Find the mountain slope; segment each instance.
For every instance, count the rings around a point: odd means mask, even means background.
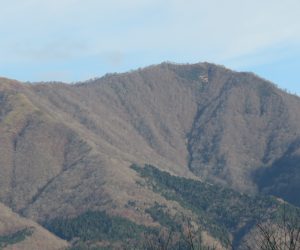
[[[49,249],[50,250],[60,250],[64,249],[68,246],[67,242],[60,239],[50,233],[39,225],[32,221],[28,219],[23,218],[18,215],[14,213],[8,208],[2,204],[0,204],[0,248],[3,247],[3,249],[26,250],[26,249],[31,250]]]
[[[189,65],[177,65],[164,63],[127,73],[107,75],[101,78],[71,85],[60,83],[44,83],[29,85],[6,79],[0,77],[0,200],[16,212],[42,223],[66,214],[70,217],[75,217],[88,211],[106,210],[110,216],[122,216],[138,224],[151,225],[156,224],[145,210],[153,207],[155,201],[162,205],[183,212],[189,212],[178,203],[167,199],[147,186],[138,185],[142,178],[130,167],[132,163],[156,165],[159,169],[181,177],[216,183],[247,194],[255,194],[261,192],[275,195],[295,205],[300,205],[299,197],[296,191],[300,189],[299,143],[300,129],[300,99],[282,91],[269,82],[249,73],[235,72],[220,66],[204,63]],[[135,207],[127,205],[133,201],[137,203]]]
[[[279,190],[273,192],[272,184],[262,184],[264,173],[275,170],[277,179],[289,172],[284,166],[271,167],[288,154],[297,157],[299,148],[297,142],[300,132],[299,98],[283,92],[270,83],[249,73],[237,73],[213,64],[175,65],[165,63],[129,73],[110,75],[85,83],[70,85],[56,83],[50,84],[25,85],[12,81],[2,80],[1,117],[2,140],[7,142],[0,151],[5,153],[1,165],[6,174],[2,175],[1,199],[7,204],[19,210],[28,210],[27,206],[38,206],[32,210],[39,209],[39,198],[48,199],[44,194],[54,186],[56,190],[63,187],[72,190],[64,179],[73,178],[72,171],[80,171],[76,175],[75,179],[86,171],[91,172],[122,185],[134,187],[133,173],[127,167],[132,163],[150,163],[182,176],[194,178],[196,174],[201,179],[224,184],[242,192],[255,192],[260,189],[266,192],[276,194],[298,205],[298,202],[290,190],[289,184]],[[94,178],[97,185],[107,197],[115,193],[115,187],[108,184],[103,186]],[[293,174],[292,189],[299,188],[297,174]],[[294,165],[295,172],[299,173],[299,167]],[[28,144],[29,141],[38,143]]]
[[[208,79],[209,83],[204,95],[209,97],[208,101],[204,100],[198,106],[198,112],[192,129],[189,135],[190,169],[195,173],[210,180],[228,184],[232,187],[243,192],[255,191],[257,187],[257,179],[253,179],[253,175],[258,169],[263,170],[273,171],[273,165],[277,160],[286,155],[292,146],[293,153],[297,154],[298,147],[296,143],[299,138],[299,112],[297,108],[299,104],[299,98],[286,94],[271,84],[253,75],[245,73],[238,74],[224,71],[220,74],[219,68],[215,68],[210,71]],[[282,164],[280,170],[290,172]]]
[[[163,64],[130,73],[115,75],[109,75],[103,78],[69,87],[59,88],[49,94],[48,86],[43,86],[43,96],[47,96],[53,105],[66,113],[72,110],[72,117],[92,132],[96,142],[104,141],[122,158],[126,158],[130,161],[139,161],[153,163],[159,159],[156,165],[167,168],[174,173],[181,175],[190,175],[189,171],[183,167],[188,165],[190,170],[200,178],[230,186],[240,191],[254,193],[259,189],[273,194],[272,187],[265,187],[261,183],[263,172],[273,171],[273,165],[288,154],[298,155],[299,126],[300,119],[299,108],[300,102],[298,97],[290,95],[280,90],[270,83],[250,73],[237,73],[219,66],[204,63],[193,65],[181,65]],[[274,193],[286,199],[291,188],[287,187]],[[275,172],[286,175],[285,166],[280,165]],[[294,184],[300,179],[297,174],[292,174]],[[288,200],[299,205],[294,196]],[[299,167],[295,165],[296,172],[299,173]],[[101,149],[107,153],[108,149]],[[294,185],[292,189],[300,187]],[[290,152],[291,147],[294,151]]]

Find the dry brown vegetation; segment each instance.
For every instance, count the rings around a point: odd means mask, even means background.
[[[7,207],[0,203],[0,234],[1,236],[5,235],[9,235],[24,229],[26,228],[32,230],[33,233],[24,239],[17,243],[12,245],[9,244],[4,247],[4,249],[9,250],[54,250],[60,250],[65,249],[68,245],[68,243],[58,238],[46,230],[36,223],[28,219],[23,218],[18,215],[14,213]],[[1,243],[0,246],[1,249]]]
[[[66,214],[75,215],[88,210],[106,209],[113,214],[119,214],[140,223],[151,224],[151,219],[143,211],[155,201],[180,210],[184,209],[148,189],[137,184],[140,178],[129,166],[133,163],[149,163],[176,175],[219,183],[247,193],[262,191],[269,194],[274,194],[295,204],[300,205],[299,196],[294,192],[300,188],[299,164],[300,146],[300,99],[280,90],[270,83],[250,73],[237,73],[222,67],[206,63],[190,65],[174,65],[166,63],[128,73],[108,75],[102,78],[72,85],[57,83],[28,85],[0,78],[0,200],[18,212],[37,221],[42,221]],[[129,208],[125,206],[130,200],[137,201],[137,208]]]

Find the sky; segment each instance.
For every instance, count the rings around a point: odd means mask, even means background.
[[[275,83],[282,88],[300,95],[300,78],[298,73],[300,66],[300,0],[139,0],[0,0],[0,75],[22,81],[53,81],[75,82],[101,76],[107,73],[122,72],[166,61],[181,63],[213,62],[238,71],[251,71]]]

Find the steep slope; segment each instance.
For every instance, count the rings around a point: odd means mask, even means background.
[[[170,174],[159,170],[153,166],[149,165],[142,167],[133,164],[132,168],[136,170],[149,186],[156,192],[160,193],[169,200],[176,200],[184,207],[193,212],[195,216],[191,220],[202,229],[206,230],[223,244],[231,241],[232,249],[250,249],[247,245],[252,241],[251,237],[247,239],[249,232],[258,230],[257,223],[261,225],[266,222],[276,231],[278,227],[282,229],[286,226],[298,234],[300,229],[300,209],[283,202],[275,198],[261,195],[252,196],[240,193],[230,189],[217,185],[170,175]],[[176,231],[184,222],[177,225],[180,216],[175,216],[171,220],[167,211],[163,207],[157,204],[146,211],[151,214],[152,218],[158,221],[163,225],[167,225]],[[251,247],[251,249],[262,249],[260,247]],[[261,243],[253,241],[254,246]],[[295,240],[300,247],[300,241]],[[259,231],[258,234],[263,234]]]
[[[139,182],[139,186],[145,186],[164,197],[170,202],[167,206],[158,202],[145,209],[145,213],[149,215],[155,223],[146,226],[133,223],[129,220],[111,215],[104,212],[90,211],[75,217],[59,217],[44,223],[45,227],[60,237],[70,241],[79,238],[88,245],[105,244],[116,244],[116,240],[122,246],[127,240],[138,249],[144,249],[143,244],[145,240],[145,235],[153,235],[157,240],[157,224],[172,233],[171,237],[175,240],[169,249],[178,249],[179,241],[181,240],[179,249],[191,249],[185,244],[188,236],[185,234],[188,223],[193,226],[193,234],[202,236],[202,241],[211,246],[216,243],[219,249],[223,249],[221,245],[226,246],[230,241],[235,250],[248,244],[249,239],[245,242],[248,233],[257,229],[255,224],[267,221],[270,225],[280,221],[282,210],[286,211],[286,224],[299,221],[300,209],[283,203],[274,198],[260,195],[256,196],[245,195],[227,188],[181,177],[173,176],[150,165],[143,166],[133,165],[130,167],[135,170],[141,178]],[[126,205],[140,210],[139,201],[131,201]],[[179,204],[170,206],[171,202]]]
[[[67,242],[58,238],[34,222],[28,219],[23,218],[18,215],[14,213],[8,208],[2,204],[0,204],[0,249],[4,249],[25,250],[39,250],[43,249],[56,250],[60,250],[64,249],[68,246]]]
[[[48,86],[43,86],[43,95],[47,96],[53,105],[66,113],[72,110],[72,116],[81,124],[92,132],[95,143],[103,147],[104,143],[114,148],[113,151],[101,149],[105,153],[119,156],[129,161],[148,162],[169,169],[172,173],[192,177],[184,166],[188,165],[190,170],[200,178],[230,186],[239,191],[254,193],[258,190],[277,195],[299,205],[299,201],[292,190],[299,188],[299,166],[293,161],[293,174],[288,174],[293,180],[291,184],[286,184],[278,190],[274,185],[278,179],[290,172],[281,159],[291,155],[297,159],[300,115],[299,108],[300,102],[298,97],[285,93],[269,82],[249,73],[238,73],[219,66],[205,63],[192,65],[181,65],[163,64],[124,74],[107,75],[106,77],[88,82],[71,86],[65,92],[58,88],[49,95]],[[267,184],[262,177],[276,171],[276,178]]]
[[[300,103],[299,98],[283,92],[270,83],[249,73],[238,73],[213,64],[175,65],[165,63],[129,73],[108,75],[102,78],[83,83],[71,85],[57,83],[49,84],[25,85],[4,79],[1,80],[1,139],[2,167],[0,199],[15,209],[31,216],[45,217],[62,212],[67,208],[70,213],[77,213],[79,208],[86,207],[101,206],[110,200],[118,201],[121,209],[133,193],[127,191],[136,189],[134,173],[128,168],[132,162],[152,164],[181,176],[196,178],[193,173],[202,179],[224,184],[243,192],[254,192],[261,190],[287,199],[295,204],[299,203],[293,190],[299,188],[299,168],[295,160],[292,167],[285,167],[284,161],[279,159],[297,158],[300,117],[299,111]],[[275,188],[277,180],[285,180],[288,173],[294,180]],[[92,193],[97,193],[89,203],[82,204]],[[266,175],[274,178],[267,182],[263,179]],[[73,200],[77,193],[81,193],[83,197]],[[72,205],[64,203],[66,200],[73,201]],[[66,206],[58,207],[63,202]],[[88,185],[82,185],[86,180]]]
[[[298,148],[300,115],[299,114],[299,98],[283,92],[270,83],[251,74],[245,73],[236,73],[212,67],[208,74],[208,83],[205,95],[208,100],[201,99],[198,108],[197,115],[190,133],[188,146],[190,154],[189,166],[192,171],[203,178],[229,185],[237,190],[245,192],[256,191],[257,185],[261,187],[261,182],[253,177],[258,169],[262,172],[266,171],[271,172],[275,171],[274,165],[280,158],[285,157],[289,154],[297,154]],[[276,172],[288,173],[290,169],[282,164],[276,167]],[[294,165],[295,171],[299,173],[299,166]],[[299,179],[294,174],[294,182]]]
[[[7,85],[2,85],[1,94],[1,121],[0,125],[1,135],[1,147],[1,190],[0,196],[2,201],[17,211],[21,211],[29,204],[34,202],[47,186],[76,163],[82,160],[83,155],[89,153],[89,148],[84,142],[80,140],[78,135],[70,129],[50,116],[44,111],[35,106],[30,99],[31,94],[28,87],[12,81],[6,81]]]
[[[145,203],[164,199],[146,188],[142,189],[137,188],[135,173],[129,167],[132,162],[149,162],[153,157],[153,162],[167,166],[172,166],[171,162],[160,155],[142,141],[142,137],[132,128],[128,129],[133,139],[132,143],[128,137],[123,138],[123,147],[118,146],[115,136],[116,130],[121,138],[119,125],[111,126],[103,117],[93,113],[79,103],[72,98],[79,93],[72,90],[71,86],[61,85],[27,86],[11,81],[2,91],[3,109],[0,126],[3,131],[1,135],[6,141],[1,145],[3,154],[1,166],[3,170],[1,185],[1,200],[18,212],[40,221],[65,214],[75,215],[90,209],[110,209],[114,207],[115,213],[124,213],[124,207],[130,199],[138,199],[142,196]],[[147,221],[143,212],[139,213],[128,208],[128,216],[138,220]],[[188,172],[188,168],[181,168],[177,164],[177,172],[183,175],[193,176]],[[118,117],[112,113],[111,115],[113,119]],[[60,102],[65,106],[58,108]],[[95,123],[94,127],[89,127],[91,123]],[[73,111],[74,105],[78,110]],[[127,147],[134,144],[133,148]],[[132,150],[138,151],[132,154]]]
[[[155,165],[160,169],[182,177],[211,182],[233,188],[237,191],[252,194],[262,191],[267,194],[273,194],[299,206],[300,202],[296,190],[300,189],[299,143],[300,129],[300,99],[282,91],[269,82],[249,73],[234,72],[223,67],[205,63],[189,65],[163,64],[123,74],[112,74],[86,82],[69,85],[61,83],[44,83],[28,85],[6,79],[0,78],[0,200],[15,211],[42,223],[66,214],[72,217],[90,211],[106,210],[110,216],[120,215],[138,224],[152,225],[154,222],[144,210],[153,207],[154,201],[177,211],[188,212],[179,204],[167,199],[147,186],[138,185],[141,179],[135,171],[130,168],[132,163]],[[136,203],[136,207],[128,206],[132,201]]]

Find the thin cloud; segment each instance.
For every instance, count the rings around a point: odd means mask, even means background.
[[[226,64],[231,64],[238,68],[247,65],[258,65],[276,60],[276,53],[281,56],[280,61],[286,54],[279,52],[269,53],[269,51],[293,49],[300,47],[300,18],[299,14],[300,0],[266,0],[262,1],[218,0],[205,1],[201,0],[113,0],[109,1],[87,0],[28,0],[24,1],[10,0],[1,3],[0,30],[0,67],[8,62],[12,65],[20,63],[44,61],[59,62],[63,61],[70,66],[73,61],[82,61],[82,68],[85,72],[86,59],[100,57],[104,64],[103,68],[114,71],[120,68],[125,69],[167,60],[182,62],[209,61]]]

